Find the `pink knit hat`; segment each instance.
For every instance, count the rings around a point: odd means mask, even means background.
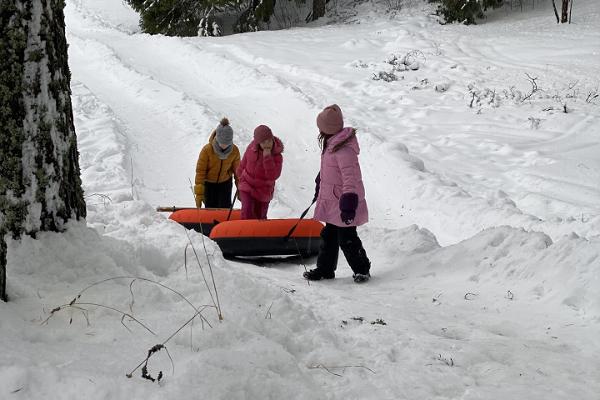
[[[260,143],[265,140],[269,139],[273,139],[273,134],[271,130],[268,126],[264,125],[260,125],[255,128],[254,133],[254,140],[258,143]]]
[[[336,103],[327,107],[321,112],[317,115],[317,125],[320,131],[326,134],[331,135],[335,134],[339,132],[343,129],[343,117],[342,112],[340,108]]]

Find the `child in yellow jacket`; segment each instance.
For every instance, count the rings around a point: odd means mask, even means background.
[[[203,202],[206,208],[228,208],[232,206],[231,199],[232,187],[234,178],[237,188],[238,180],[236,170],[240,162],[240,153],[238,148],[233,142],[233,131],[227,118],[223,118],[215,130],[211,133],[208,144],[203,147],[200,153],[196,166],[195,184],[194,189],[196,204],[197,207],[202,207]]]

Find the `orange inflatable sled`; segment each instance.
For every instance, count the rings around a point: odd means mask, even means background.
[[[188,229],[192,229],[205,235],[209,236],[214,226],[224,221],[228,221],[239,220],[241,216],[241,211],[238,209],[231,210],[227,208],[222,209],[214,208],[190,208],[188,209],[181,209],[173,212],[169,217],[169,219],[176,221]]]
[[[295,255],[310,256],[318,254],[321,241],[320,233],[323,227],[322,223],[316,220],[292,219],[272,219],[268,220],[246,220],[226,221],[214,226],[209,237],[217,242],[224,256],[228,257],[237,256]],[[293,227],[293,232],[289,235]]]

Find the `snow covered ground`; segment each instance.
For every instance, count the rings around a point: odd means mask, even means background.
[[[581,0],[574,5],[573,24],[557,26],[548,3],[522,13],[499,9],[478,26],[440,25],[419,6],[390,15],[366,2],[340,23],[216,38],[172,38],[138,33],[137,16],[121,0],[70,0],[66,9],[74,108],[88,208],[87,224],[75,222],[66,234],[45,234],[10,244],[8,274],[9,303],[0,305],[0,399],[126,399],[284,399],[598,399],[600,384],[600,98],[591,98],[600,86],[600,5],[594,0]],[[371,222],[358,230],[373,264],[371,282],[354,285],[348,265],[341,259],[336,280],[306,284],[300,273],[314,264],[314,259],[259,265],[224,260],[213,242],[181,227],[154,211],[157,205],[193,206],[190,186],[197,154],[222,115],[230,117],[239,146],[244,149],[256,124],[268,124],[285,143],[284,168],[270,212],[271,217],[296,217],[310,202],[319,162],[314,119],[322,107],[334,102],[342,106],[347,124],[357,127]],[[154,345],[165,341],[204,305],[203,316],[181,330],[148,363],[149,374],[165,374],[159,385],[140,378],[141,370],[126,378]],[[417,70],[397,71],[394,83],[371,79],[381,71],[392,72],[389,56],[409,54],[420,63]],[[209,255],[224,319],[219,322],[202,274],[188,245],[191,240],[207,276]],[[105,307],[85,304],[86,313],[67,307],[51,315],[52,308],[69,303],[83,288],[111,278],[84,291],[77,303],[91,303],[131,313],[147,328]],[[531,94],[532,81],[541,89]]]

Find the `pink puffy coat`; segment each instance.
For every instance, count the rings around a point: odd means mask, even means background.
[[[345,128],[338,133],[329,138],[326,148],[321,157],[320,180],[320,187],[313,219],[325,222],[341,227],[358,226],[368,222],[368,212],[358,155],[360,151],[357,139],[353,132],[353,128]],[[344,193],[356,193],[358,197],[358,205],[353,223],[347,225],[341,220],[339,202],[340,196]],[[350,138],[341,148],[334,152],[333,147],[341,142]]]
[[[268,202],[272,199],[276,180],[281,174],[283,158],[281,153],[283,152],[283,144],[279,138],[273,137],[274,142],[271,155],[265,157],[257,142],[253,140],[248,146],[237,170],[237,174],[239,178],[238,190],[249,193],[255,199],[262,202]]]

